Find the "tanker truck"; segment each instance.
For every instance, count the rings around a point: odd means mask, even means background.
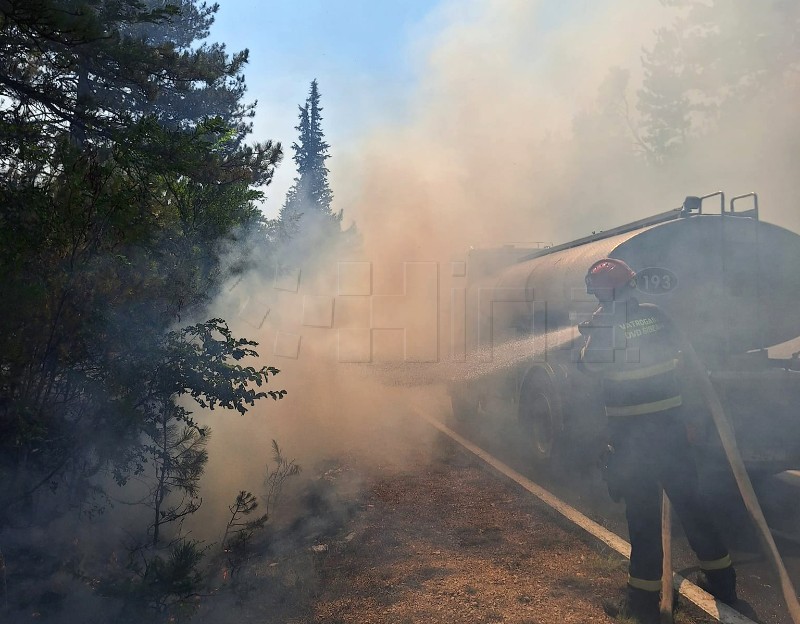
[[[760,220],[756,193],[733,197],[727,205],[722,191],[701,197],[688,197],[681,207],[560,245],[532,249],[510,248],[470,251],[467,262],[466,315],[463,329],[468,356],[497,360],[480,374],[451,384],[452,411],[457,419],[511,419],[515,437],[535,463],[547,465],[564,456],[592,461],[604,446],[605,417],[598,381],[576,369],[577,354],[582,342],[576,324],[590,317],[598,302],[586,293],[584,278],[589,265],[603,257],[621,258],[637,272],[637,300],[659,305],[688,337],[706,367],[733,425],[746,466],[753,476],[800,468],[800,363],[798,352],[791,353],[791,341],[800,337],[800,235]],[[697,450],[712,462],[726,462],[711,425]],[[526,355],[503,361],[504,345],[530,345]],[[775,345],[783,345],[786,357],[776,357]]]

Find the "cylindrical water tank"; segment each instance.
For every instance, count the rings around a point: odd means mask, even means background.
[[[638,292],[636,296],[642,302],[655,303],[665,310],[688,335],[698,350],[710,353],[734,353],[763,348],[800,336],[800,236],[780,227],[747,217],[724,214],[687,216],[565,249],[542,252],[530,259],[510,266],[470,288],[469,300],[476,314],[469,343],[475,347],[488,335],[509,337],[524,331],[549,332],[571,325],[597,307],[596,299],[586,294],[584,279],[588,267],[599,258],[612,257],[624,259],[636,272],[656,268],[655,274],[670,275],[677,280],[660,294]]]

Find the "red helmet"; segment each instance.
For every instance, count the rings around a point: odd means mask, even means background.
[[[587,288],[587,293],[592,294],[598,294],[598,289],[607,291],[613,289],[620,289],[626,287],[635,287],[635,280],[636,274],[624,261],[613,258],[604,258],[597,261],[590,266],[585,279]]]

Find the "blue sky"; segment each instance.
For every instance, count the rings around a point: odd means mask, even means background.
[[[310,82],[315,77],[319,82],[324,110],[323,126],[334,159],[339,145],[348,144],[385,116],[401,114],[405,97],[416,81],[414,57],[420,51],[415,48],[436,25],[434,16],[439,2],[432,0],[379,1],[373,0],[300,0],[269,1],[256,4],[243,0],[219,0],[220,8],[210,36],[212,40],[226,43],[230,50],[250,49],[250,62],[246,72],[249,96],[259,102],[254,127],[254,138],[280,140],[284,144],[285,156],[269,192],[265,212],[275,214],[294,175],[290,144],[295,139],[298,107],[305,100]]]
[[[222,0],[214,32],[234,46],[251,48],[254,67],[271,65],[276,73],[294,73],[345,68],[368,74],[388,73],[395,74],[404,72],[404,54],[408,35],[438,3],[431,0],[414,0],[399,2],[376,2],[372,0],[312,0],[264,2],[254,11],[253,3],[240,0]]]
[[[296,137],[297,107],[305,100],[310,82],[314,78],[318,79],[324,108],[323,128],[331,148],[331,158],[336,158],[336,151],[350,147],[373,126],[388,119],[402,119],[406,111],[406,103],[417,81],[422,57],[435,40],[436,33],[445,26],[444,6],[467,10],[472,3],[480,4],[482,0],[271,0],[257,3],[247,0],[218,0],[220,5],[210,39],[226,43],[231,51],[250,49],[250,61],[246,74],[250,98],[259,102],[254,128],[254,138],[280,140],[285,147],[285,157],[270,188],[264,210],[269,215],[276,214],[294,175],[291,144]],[[590,5],[589,0],[543,0],[538,9],[540,29],[546,30],[557,26],[574,12],[584,10]]]

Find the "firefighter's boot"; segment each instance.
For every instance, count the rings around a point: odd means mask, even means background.
[[[734,605],[738,600],[736,588],[736,574],[733,566],[728,566],[724,568],[715,570],[702,570],[698,577],[697,585],[702,589],[713,595],[716,599],[729,605]]]
[[[727,604],[739,612],[755,622],[760,622],[756,612],[750,604],[746,601],[738,598],[736,588],[736,575],[734,567],[730,566],[719,570],[705,570],[700,573],[697,580],[697,585],[702,589],[713,595],[716,599]]]
[[[660,613],[659,609],[660,593],[656,591],[649,591],[627,586],[625,598],[617,605],[604,604],[604,610],[610,617],[631,620],[637,624],[660,624]]]

